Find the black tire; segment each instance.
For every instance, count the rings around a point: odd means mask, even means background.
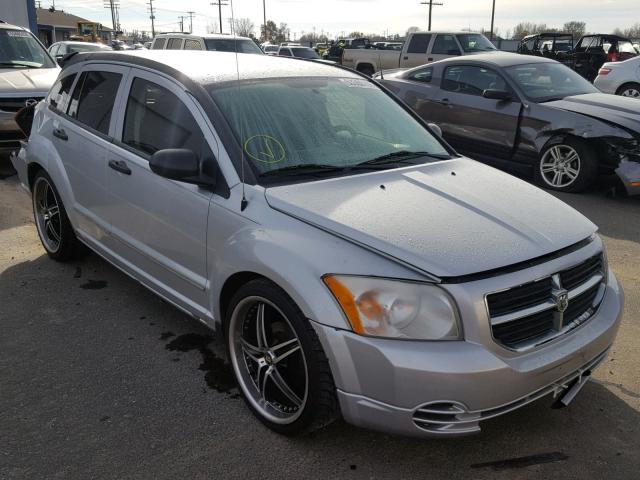
[[[625,95],[631,98],[636,98],[640,99],[640,83],[632,82],[623,85],[616,91],[616,95],[618,95],[622,96],[625,92],[630,91],[635,91],[634,95]]]
[[[556,191],[565,192],[576,193],[584,191],[592,185],[598,176],[598,162],[596,152],[589,144],[582,140],[570,137],[558,142],[549,143],[542,151],[538,161],[534,169],[534,177],[537,184],[544,188]],[[550,163],[554,157],[552,152],[569,152],[574,151],[577,155],[577,164],[575,161],[568,164],[572,171],[576,170],[575,166],[578,165],[577,172],[574,179],[569,182],[569,176],[573,173],[563,172],[561,167],[559,173],[554,170],[549,171]],[[557,173],[564,176],[561,178],[566,180],[564,185],[561,181],[557,184],[553,184],[553,176]]]
[[[50,177],[44,170],[40,170],[34,177],[32,185],[32,204],[35,222],[39,238],[48,256],[56,261],[65,262],[80,257],[85,251],[84,247],[77,238],[67,215],[63,203],[54,183]],[[55,201],[58,208],[55,218],[50,220],[59,235],[59,240],[56,246],[52,243],[54,239],[47,229],[43,224],[42,214],[38,212],[38,196],[42,194],[41,188],[45,188],[45,184],[50,190],[45,194]]]
[[[374,76],[375,70],[371,65],[361,65],[363,66],[358,66],[357,70],[361,73],[370,77]]]
[[[260,278],[249,282],[238,289],[231,299],[225,321],[226,347],[240,391],[245,402],[254,415],[264,424],[275,432],[286,435],[294,435],[314,431],[327,425],[337,418],[339,410],[333,378],[328,361],[313,328],[297,305],[282,289],[270,281]],[[266,299],[278,308],[285,316],[297,337],[307,370],[307,392],[305,402],[296,414],[297,418],[289,423],[277,423],[267,418],[266,414],[255,406],[251,397],[251,389],[258,386],[245,381],[238,369],[245,368],[244,375],[250,370],[246,367],[248,358],[237,360],[243,354],[238,351],[234,330],[238,327],[238,317],[236,310],[241,310],[243,304],[256,298]]]

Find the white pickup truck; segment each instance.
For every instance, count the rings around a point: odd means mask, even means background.
[[[366,74],[371,75],[380,70],[404,68],[411,68],[453,56],[459,56],[498,50],[482,33],[460,32],[416,32],[409,35],[401,51],[381,50],[373,48],[359,49],[345,49],[342,58],[342,65]]]

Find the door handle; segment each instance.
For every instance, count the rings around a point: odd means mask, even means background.
[[[53,131],[53,135],[58,138],[64,141],[68,141],[68,137],[64,129],[60,128],[55,128]]]
[[[433,61],[433,57],[429,57],[427,58],[428,62],[432,62]]]
[[[446,98],[443,99],[434,101],[436,102],[434,103],[438,103],[444,106],[449,106],[450,104],[448,99]]]
[[[108,162],[108,166],[114,170],[115,170],[126,175],[131,175],[132,171],[131,170],[124,161],[120,160],[111,160]]]
[[[404,56],[403,58],[404,60],[408,60],[408,56]]]

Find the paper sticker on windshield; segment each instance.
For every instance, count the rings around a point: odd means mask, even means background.
[[[8,36],[15,37],[30,37],[30,35],[28,32],[22,31],[8,30],[7,33]]]
[[[373,84],[365,79],[358,79],[342,78],[339,80],[349,87],[364,88],[374,89],[378,88]]]
[[[268,135],[256,135],[247,139],[244,144],[244,149],[248,156],[255,161],[263,163],[272,164],[284,161],[286,154],[284,147],[280,141],[273,137]]]

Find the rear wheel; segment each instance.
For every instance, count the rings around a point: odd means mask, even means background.
[[[337,402],[334,385],[328,362],[313,328],[294,302],[277,286],[265,279],[256,279],[240,288],[231,301],[226,325],[227,345],[232,366],[243,396],[250,409],[263,423],[276,432],[286,434],[296,434],[326,425],[334,419],[337,413]]]
[[[536,181],[541,187],[564,192],[581,192],[590,186],[596,178],[598,166],[595,152],[583,141],[576,139],[567,139],[547,147],[542,152],[536,171]]]
[[[633,98],[640,99],[640,83],[628,83],[623,85],[617,90],[616,94],[621,96]]]
[[[36,173],[32,188],[32,198],[34,217],[39,237],[43,246],[50,257],[59,261],[69,260],[79,255],[82,250],[82,246],[76,237],[57,190],[48,174],[43,171]]]

